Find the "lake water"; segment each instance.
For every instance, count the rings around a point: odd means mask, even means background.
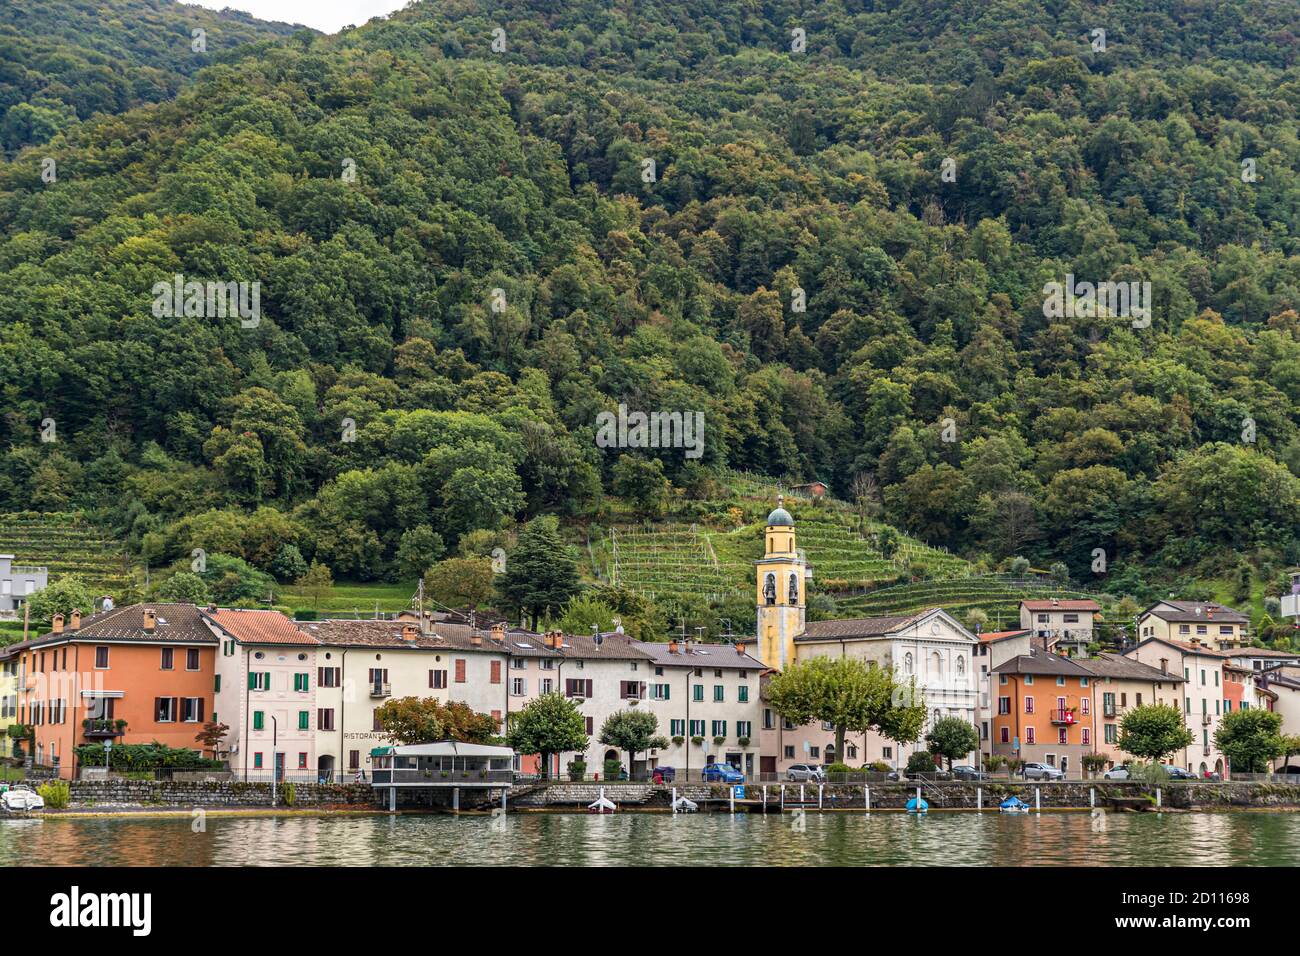
[[[672,815],[627,813],[602,816],[573,814],[513,815],[494,821],[488,816],[363,816],[207,817],[205,832],[194,833],[189,819],[107,817],[0,820],[0,866],[69,865],[233,866],[238,865],[392,866],[471,865],[884,865],[1173,865],[1177,866],[1300,865],[1300,813],[1272,812],[1107,814],[1097,819],[1086,813],[1003,814],[939,813],[921,817],[879,812],[871,814],[808,813],[801,832],[793,815]]]

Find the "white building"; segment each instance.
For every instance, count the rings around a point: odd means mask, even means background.
[[[32,594],[46,586],[48,578],[47,568],[36,566],[23,566],[14,564],[15,556],[11,554],[0,554],[0,614],[19,611]]]
[[[1203,775],[1208,770],[1223,774],[1227,763],[1214,744],[1214,735],[1224,711],[1225,694],[1222,668],[1231,659],[1229,654],[1204,645],[1156,637],[1148,637],[1140,642],[1127,656],[1162,671],[1183,676],[1183,707],[1187,725],[1194,737],[1193,745],[1187,748],[1183,759],[1186,770]]]

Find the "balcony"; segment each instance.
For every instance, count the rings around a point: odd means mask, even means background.
[[[391,691],[390,684],[386,682],[375,682],[370,685],[369,697],[374,698],[387,698],[391,696]]]
[[[1073,710],[1068,709],[1062,710],[1058,709],[1054,709],[1049,712],[1051,724],[1069,726],[1079,723],[1079,718]]]
[[[107,740],[123,736],[128,722],[122,719],[88,719],[83,721],[83,737],[88,740]]]
[[[1202,715],[1201,724],[1205,726],[1212,724],[1212,716],[1207,713]]]

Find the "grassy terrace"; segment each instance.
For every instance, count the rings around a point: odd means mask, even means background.
[[[336,584],[331,595],[322,599],[319,605],[318,617],[371,617],[377,608],[382,612],[395,612],[408,608],[416,589],[416,582],[394,584],[379,582],[360,583],[343,581]],[[307,595],[290,585],[276,589],[275,603],[295,609],[312,610],[313,602]]]

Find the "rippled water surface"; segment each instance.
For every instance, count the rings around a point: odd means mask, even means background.
[[[487,816],[431,816],[207,817],[206,832],[193,833],[190,819],[86,818],[0,821],[0,865],[296,865],[415,866],[497,864],[518,865],[932,865],[1300,865],[1300,813],[1109,814],[1097,820],[1084,813],[1012,815],[949,813],[917,818],[894,813],[806,815],[801,833],[792,815],[649,815],[510,815],[503,830]]]

